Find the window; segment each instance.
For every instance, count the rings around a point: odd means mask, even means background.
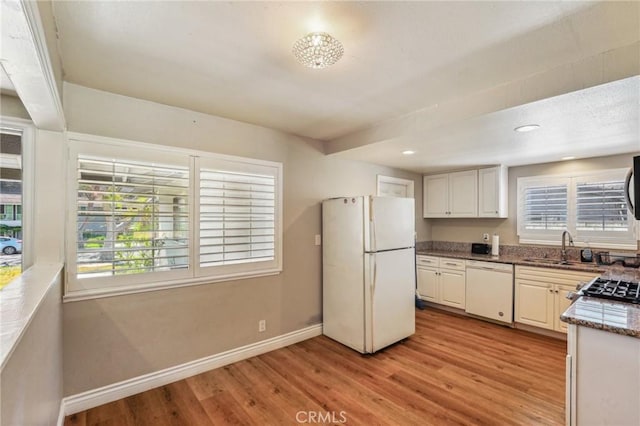
[[[585,244],[591,243],[600,247],[625,248],[635,249],[637,243],[635,219],[628,213],[624,192],[624,179],[627,169],[618,169],[574,176],[555,176],[524,178],[518,178],[518,234],[522,243],[559,244],[559,231],[567,230],[572,234],[576,243]]]
[[[546,185],[541,182],[526,186],[523,190],[523,228],[527,231],[552,231],[563,230],[567,228],[568,206],[568,184],[554,184]]]
[[[97,143],[73,139],[71,146],[70,182],[73,206],[69,218],[68,256],[66,300],[79,299],[278,273],[281,269],[281,164],[235,157],[134,144],[121,154],[117,142]]]
[[[10,119],[2,117],[0,128],[0,289],[9,283],[30,265],[31,245],[27,242],[30,229],[28,221],[23,220],[23,204],[27,213],[31,203],[32,195],[30,190],[33,172],[31,165],[32,131],[30,123],[23,120]]]
[[[179,200],[187,198],[189,181],[189,167],[178,167],[156,164],[103,159],[79,156],[77,162],[77,172],[78,178],[76,222],[77,226],[77,279],[82,278],[146,273],[188,268],[189,230],[187,208]]]

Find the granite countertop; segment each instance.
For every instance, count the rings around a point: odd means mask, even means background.
[[[582,296],[571,305],[560,317],[563,322],[602,330],[636,338],[640,338],[640,305],[612,301],[608,300]]]
[[[475,254],[469,252],[453,251],[421,250],[417,250],[417,255],[424,255],[442,257],[456,258],[470,260],[482,261],[539,267],[558,269],[572,270],[588,272],[603,273],[607,271],[607,266],[590,263],[550,264],[526,260],[536,256],[529,256],[525,257],[516,255],[502,255],[498,256]],[[640,277],[640,273],[637,275]]]

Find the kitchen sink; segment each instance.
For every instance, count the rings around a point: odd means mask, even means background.
[[[564,261],[559,259],[539,258],[526,258],[522,261],[544,264],[553,265],[586,265],[582,261],[570,260]]]

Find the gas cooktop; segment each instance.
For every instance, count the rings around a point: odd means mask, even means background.
[[[597,278],[581,289],[581,293],[586,296],[613,300],[631,303],[640,304],[640,283],[604,278]]]

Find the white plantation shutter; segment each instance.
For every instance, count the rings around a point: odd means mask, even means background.
[[[607,242],[615,244],[627,244],[635,248],[637,242],[635,230],[635,220],[628,210],[624,190],[624,181],[627,170],[615,170],[587,176],[582,176],[574,179],[576,199],[576,236],[582,240]]]
[[[576,245],[591,244],[596,247],[628,248],[635,249],[637,242],[634,218],[628,213],[624,190],[625,169],[618,169],[596,172],[588,175],[564,176],[549,176],[525,178],[518,178],[518,234],[522,243],[560,244],[560,231],[567,230],[573,235]]]
[[[627,231],[629,226],[628,210],[624,193],[624,180],[616,181],[589,183],[579,183],[577,186],[577,220],[576,227],[578,231]]]
[[[524,212],[523,217],[525,230],[561,230],[566,229],[567,225],[568,209],[568,188],[566,184],[561,185],[545,186],[532,186],[524,189]]]
[[[100,139],[95,141],[72,138],[69,143],[69,183],[65,300],[75,300],[228,280],[277,274],[282,271],[282,163],[195,151]]]
[[[201,170],[200,177],[200,267],[270,260],[274,259],[275,225],[275,178],[270,176]]]
[[[119,275],[139,274],[188,268],[189,234],[189,217],[187,200],[189,188],[189,168],[121,160],[114,160],[83,156],[77,158],[76,237],[76,277],[80,279]]]
[[[199,238],[198,263],[201,273],[210,274],[213,269],[217,270],[216,275],[235,274],[258,269],[271,268],[278,269],[280,264],[279,253],[280,212],[279,199],[279,177],[280,169],[277,167],[217,162],[199,158],[198,177],[198,195]]]

